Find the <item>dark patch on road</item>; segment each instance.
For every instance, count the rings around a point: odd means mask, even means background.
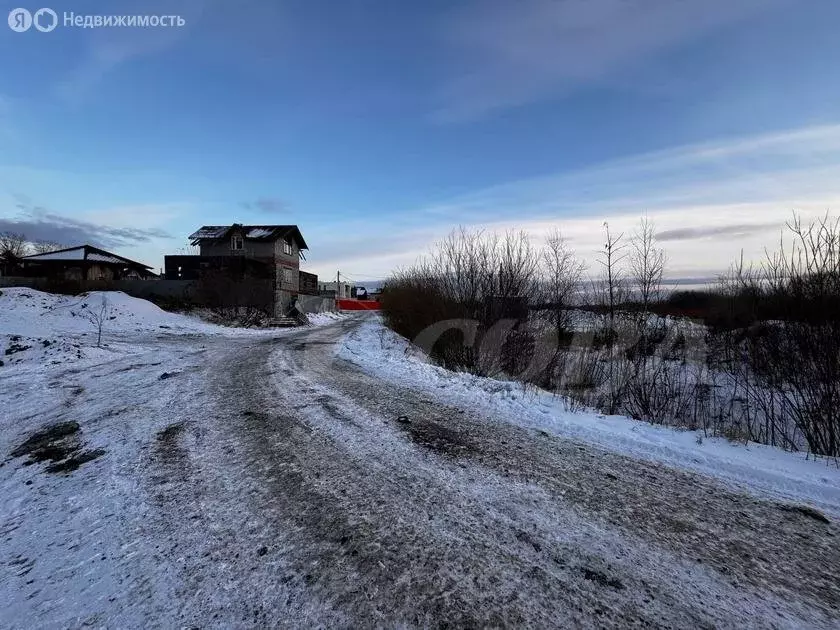
[[[179,480],[187,479],[191,469],[188,452],[181,443],[181,437],[186,427],[186,422],[178,422],[166,426],[155,434],[154,455],[154,473],[151,477],[158,486],[168,486]],[[170,503],[171,498],[166,491],[161,491],[155,498],[162,504]]]
[[[334,345],[334,342],[330,341],[308,341],[297,343],[291,346],[291,350],[300,351],[306,350],[308,346],[327,346]]]
[[[240,414],[244,419],[245,426],[252,430],[263,430],[268,428],[272,430],[288,430],[294,428],[303,430],[308,434],[312,434],[312,428],[301,420],[290,416],[246,410]]]
[[[20,344],[21,343],[12,343],[5,351],[5,355],[11,355],[28,350],[32,348],[32,346]]]
[[[157,433],[156,436],[159,441],[172,441],[184,430],[184,422],[171,424]]]
[[[668,517],[662,517],[663,525],[667,527],[671,531],[675,533],[687,533],[695,531],[696,529],[690,522],[676,518]]]
[[[585,580],[594,582],[605,587],[610,587],[619,590],[623,590],[625,587],[623,583],[616,578],[610,578],[603,572],[584,567],[580,570]]]
[[[60,447],[60,442],[80,431],[80,426],[77,422],[71,421],[50,425],[34,433],[11,452],[11,457],[21,457],[27,454],[36,461],[43,461],[50,458],[49,454],[55,449]]]
[[[51,464],[45,470],[49,473],[68,473],[76,470],[83,464],[94,460],[104,455],[106,451],[103,449],[94,449],[83,451],[73,455],[62,461]]]
[[[316,398],[317,403],[332,417],[343,422],[357,426],[360,426],[348,414],[341,410],[334,400],[329,396],[323,395]]]
[[[533,548],[535,552],[540,553],[542,549],[542,545],[526,532],[521,530],[516,532],[515,536],[519,541],[529,545]]]
[[[783,505],[779,507],[784,511],[792,513],[797,513],[820,522],[828,524],[830,521],[826,516],[814,508],[804,505]]]
[[[478,453],[477,446],[469,436],[461,432],[434,422],[408,418],[407,416],[401,416],[398,420],[396,426],[407,434],[414,443],[439,453],[454,456],[461,456]]]
[[[94,460],[105,454],[104,449],[82,450],[83,445],[79,438],[80,427],[77,422],[71,421],[50,425],[34,433],[10,453],[13,458],[26,456],[30,457],[23,465],[29,465],[48,461],[52,463],[45,468],[45,472],[52,473],[65,473],[75,471],[83,464]]]
[[[149,367],[158,366],[162,364],[162,362],[158,362],[154,363],[142,363],[132,364],[115,371],[118,373],[122,373],[136,369],[145,367]]]

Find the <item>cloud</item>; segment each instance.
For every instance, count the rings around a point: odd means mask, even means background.
[[[615,233],[625,232],[629,237],[644,214],[652,220],[669,254],[669,275],[682,277],[713,276],[726,270],[743,249],[746,261],[763,259],[766,247],[776,247],[781,231],[796,210],[806,221],[823,216],[827,210],[840,210],[840,125],[828,125],[712,141],[627,157],[553,175],[515,181],[483,189],[392,218],[387,224],[370,224],[364,230],[368,245],[354,250],[338,244],[311,258],[314,262],[329,257],[334,267],[363,270],[368,275],[386,276],[394,267],[412,264],[432,243],[460,224],[497,231],[525,229],[538,242],[555,227],[561,229],[580,257],[591,264],[602,245],[602,225],[606,219]],[[312,237],[313,249],[320,241]],[[390,244],[399,243],[397,251]]]
[[[785,0],[569,0],[482,0],[473,3],[451,15],[444,29],[444,39],[452,51],[454,71],[439,94],[441,105],[433,117],[440,122],[457,122],[479,118],[493,111],[519,106],[548,97],[555,97],[584,84],[608,80],[620,71],[630,70],[651,57],[699,38],[711,31],[748,18]]]
[[[280,213],[288,213],[288,204],[281,199],[268,197],[263,197],[250,202],[242,202],[242,207],[248,210],[253,210],[265,213],[279,214]]]
[[[513,214],[535,217],[599,214],[641,213],[652,210],[685,207],[748,204],[767,201],[792,202],[818,199],[821,195],[828,201],[835,198],[840,186],[840,125],[827,125],[759,135],[718,140],[636,155],[546,176],[519,180],[479,190],[424,209],[424,213],[433,216],[456,216],[473,221],[492,220]]]
[[[360,279],[383,279],[393,269],[415,262],[419,254],[426,252],[433,243],[445,233],[448,226],[432,225],[395,229],[392,222],[379,222],[347,220],[328,224],[300,225],[310,247],[307,257],[309,262],[304,265],[305,269],[327,278],[334,277],[337,270]]]
[[[771,230],[778,230],[779,224],[775,222],[770,223],[748,224],[679,228],[662,231],[655,234],[656,238],[662,242],[672,241],[693,240],[714,237],[721,237],[734,238],[745,237],[760,232],[765,232]]]
[[[24,234],[31,242],[54,242],[70,246],[88,244],[110,249],[147,244],[156,239],[169,239],[173,237],[164,230],[159,228],[148,229],[129,227],[115,227],[72,218],[51,212],[46,209],[21,202],[17,206],[21,213],[17,218],[0,218],[0,232],[7,231]]]
[[[86,9],[85,14],[163,16],[179,16],[185,20],[184,27],[102,28],[85,31],[87,46],[78,64],[53,86],[54,94],[69,104],[80,104],[86,102],[100,83],[123,66],[137,59],[164,54],[179,46],[186,45],[200,46],[201,39],[210,42],[209,46],[196,54],[213,63],[227,63],[241,55],[247,55],[246,60],[235,64],[238,70],[247,73],[253,70],[255,59],[265,59],[276,70],[275,56],[277,47],[282,45],[294,32],[288,9],[281,3],[269,3],[259,0],[238,0],[234,6],[226,0],[145,0],[141,4],[128,0],[92,0],[93,6]]]
[[[80,63],[53,87],[60,98],[69,103],[82,103],[101,80],[125,63],[137,58],[159,54],[170,49],[184,39],[190,31],[190,26],[199,21],[206,10],[220,2],[220,0],[151,0],[144,3],[140,12],[134,2],[113,2],[101,5],[99,13],[110,15],[180,16],[185,18],[185,27],[125,28],[116,27],[95,29],[89,33],[87,50]]]
[[[102,29],[89,49],[87,54],[77,66],[55,86],[56,95],[68,103],[82,103],[94,87],[107,75],[124,63],[134,58],[161,52],[175,44],[179,38],[178,29]],[[118,31],[118,37],[106,31]]]

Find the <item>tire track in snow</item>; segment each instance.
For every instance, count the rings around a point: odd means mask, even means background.
[[[765,626],[829,625],[830,613],[817,601],[785,601],[758,585],[744,584],[689,556],[680,556],[660,539],[639,537],[645,529],[612,523],[586,509],[563,489],[515,463],[546,456],[546,447],[537,447],[538,438],[520,429],[457,423],[458,412],[374,381],[333,360],[331,346],[350,324],[295,334],[295,342],[279,339],[267,373],[237,365],[230,373],[246,370],[248,383],[246,401],[256,410],[234,429],[254,454],[245,472],[259,495],[265,525],[284,535],[288,578],[298,586],[300,598],[313,597],[356,625],[407,623],[433,626],[444,620],[455,625],[588,624],[623,626],[630,624],[668,625]],[[485,434],[479,452],[458,456],[436,447],[432,438],[413,439],[392,421],[406,411],[416,419],[419,411],[429,417],[424,426],[455,432],[442,441],[457,442],[457,433]],[[501,459],[486,448],[486,443],[513,437],[526,452]],[[569,470],[558,469],[550,457],[543,465],[569,484]]]

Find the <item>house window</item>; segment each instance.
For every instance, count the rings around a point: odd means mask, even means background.
[[[234,235],[231,240],[231,249],[235,251],[239,251],[243,250],[243,239],[241,235]]]
[[[289,241],[284,239],[283,242],[283,253],[288,255],[292,255],[293,253],[292,245]]]
[[[283,284],[294,284],[294,270],[289,268],[283,267]]]

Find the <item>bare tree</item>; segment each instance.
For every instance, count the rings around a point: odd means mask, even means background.
[[[110,306],[106,296],[101,293],[99,307],[89,307],[83,308],[83,314],[86,320],[90,322],[95,327],[97,334],[97,347],[101,347],[101,343],[102,331],[105,323],[110,316]]]
[[[599,252],[598,261],[603,268],[603,275],[600,285],[605,298],[609,325],[608,333],[611,339],[615,334],[615,317],[618,304],[624,297],[625,274],[622,265],[627,256],[626,243],[622,242],[624,234],[615,235],[611,233],[607,222],[604,222],[605,242],[603,250]]]
[[[14,273],[19,259],[28,253],[28,248],[25,236],[22,234],[10,232],[0,232],[0,273],[7,274]]]
[[[663,275],[666,263],[666,255],[664,249],[657,247],[654,224],[645,216],[640,222],[639,226],[632,236],[630,244],[631,250],[629,256],[629,270],[634,289],[638,292],[639,298],[642,303],[644,314],[648,313],[650,305],[661,297]]]
[[[0,257],[20,258],[24,256],[28,253],[28,246],[26,238],[23,234],[11,232],[0,232]]]
[[[42,254],[49,253],[63,249],[63,245],[53,241],[40,241],[32,244],[32,248],[35,254]]]
[[[569,309],[580,286],[585,266],[577,259],[559,230],[555,229],[548,236],[542,252],[542,259],[544,275],[542,289],[545,301],[548,305],[550,314],[557,338],[559,344],[569,328]]]
[[[610,231],[608,223],[604,222],[605,241],[603,249],[599,252],[598,261],[603,268],[602,275],[596,285],[598,304],[606,313],[606,325],[601,332],[607,353],[607,398],[603,402],[607,412],[612,414],[618,411],[626,378],[624,366],[617,365],[619,357],[616,348],[619,337],[616,324],[617,308],[625,298],[626,282],[626,274],[623,264],[628,254],[626,250],[627,244],[623,242],[623,233],[615,235]]]

